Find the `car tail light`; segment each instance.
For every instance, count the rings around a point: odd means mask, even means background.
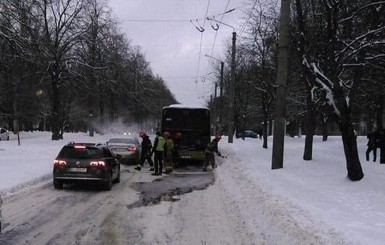
[[[130,146],[128,149],[128,151],[135,152],[137,148],[136,146]]]
[[[93,167],[105,167],[106,165],[104,161],[92,161],[91,163],[90,161],[90,166]]]
[[[65,166],[66,165],[66,161],[62,160],[54,160],[54,166],[56,167]]]

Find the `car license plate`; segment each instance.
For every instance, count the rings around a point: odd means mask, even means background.
[[[87,172],[87,168],[69,168],[70,173],[71,172],[82,173],[86,173]]]

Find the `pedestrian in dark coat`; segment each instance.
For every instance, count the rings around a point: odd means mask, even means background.
[[[141,155],[140,157],[138,166],[135,169],[139,171],[140,171],[143,166],[146,159],[150,166],[150,171],[153,171],[154,169],[154,164],[151,157],[152,157],[152,145],[151,140],[150,140],[148,135],[144,132],[140,132],[140,134],[139,134],[142,139],[141,146]]]
[[[373,152],[373,162],[376,162],[377,151],[377,147],[379,147],[379,135],[377,131],[376,131],[369,133],[367,136],[368,140],[366,154],[366,160],[369,161],[369,157],[371,152]]]

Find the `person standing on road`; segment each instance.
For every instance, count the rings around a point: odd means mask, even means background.
[[[162,175],[163,167],[163,159],[166,141],[162,136],[160,132],[158,131],[156,134],[156,139],[155,137],[153,151],[155,153],[154,157],[155,167],[155,173],[151,174],[154,175]]]
[[[367,135],[368,140],[366,154],[366,160],[369,161],[370,152],[374,151],[373,152],[373,162],[376,162],[377,151],[377,147],[379,147],[379,140],[378,133],[377,131],[373,131]]]
[[[206,146],[205,151],[205,157],[203,167],[203,171],[207,171],[207,168],[210,163],[213,169],[217,167],[216,166],[214,152],[219,156],[221,156],[221,154],[218,150],[218,142],[220,141],[221,137],[221,135],[217,134],[211,142]]]
[[[151,140],[150,140],[148,135],[144,132],[140,132],[139,136],[142,138],[141,147],[141,155],[140,157],[138,166],[135,169],[139,171],[140,171],[143,166],[146,159],[150,166],[150,171],[153,171],[154,169],[154,164],[151,157],[152,157],[152,145]]]
[[[165,131],[163,135],[166,140],[166,145],[164,157],[165,163],[165,173],[171,173],[173,170],[173,159],[174,143],[171,137],[171,136],[170,132],[166,131]]]

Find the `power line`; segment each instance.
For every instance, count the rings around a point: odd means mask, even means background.
[[[204,21],[207,19],[208,9],[207,9],[206,13],[205,18],[198,18],[180,19],[122,19],[119,21],[126,22],[191,22],[192,20],[199,21]],[[215,18],[214,17],[222,16],[229,13],[234,11],[235,10],[242,8],[243,7],[237,7],[229,10],[225,10],[224,12],[217,14],[216,14],[211,17]],[[228,3],[226,9],[228,8],[229,2]],[[209,3],[210,5],[210,0]]]
[[[189,19],[123,19],[120,21],[125,22],[188,22],[191,20]],[[203,20],[202,18],[201,20]]]
[[[201,31],[200,45],[198,57],[197,75],[197,77],[199,77],[199,73],[201,58],[202,45],[203,35],[203,31]],[[204,25],[205,27],[206,20],[208,13],[208,12],[210,5],[211,0],[208,0],[207,8],[206,9],[205,18],[203,23],[203,27],[202,27],[204,31]]]
[[[164,77],[162,76],[163,79],[177,79],[186,80],[197,79],[197,77],[191,76],[164,76]]]
[[[221,17],[221,22],[223,21],[224,15],[231,12],[235,10],[235,8],[232,9],[227,11],[227,9],[229,5],[231,0],[228,0],[227,4],[225,8],[224,12]],[[216,29],[212,28],[215,30],[215,35],[213,44],[211,49],[210,56],[213,56],[214,47],[216,43],[216,40],[218,32],[219,27],[218,25],[218,29]],[[206,68],[206,72],[204,76],[204,80],[205,80],[208,74],[209,63],[208,63]],[[211,61],[211,58],[210,59]]]
[[[200,32],[200,36],[199,53],[198,58],[197,73],[195,77],[195,81],[197,84],[199,80],[204,83],[207,78],[208,74],[208,68],[207,68],[204,76],[200,76],[200,69],[202,58],[203,34],[205,30],[206,21],[209,20],[208,15],[211,3],[211,0],[208,0],[205,14],[205,18],[177,19],[121,19],[120,22],[130,22],[153,23],[185,23],[189,22]],[[212,18],[219,17],[222,21],[225,15],[243,7],[238,7],[227,10],[231,0],[228,0],[224,11],[218,14],[212,15]],[[212,24],[212,28],[216,31],[210,54],[212,55],[216,43],[218,32],[219,26],[220,25],[216,24],[216,29]],[[185,78],[179,77],[175,77],[175,79],[188,79],[186,76]],[[170,79],[173,77],[167,77]],[[201,88],[204,89],[204,86]]]

